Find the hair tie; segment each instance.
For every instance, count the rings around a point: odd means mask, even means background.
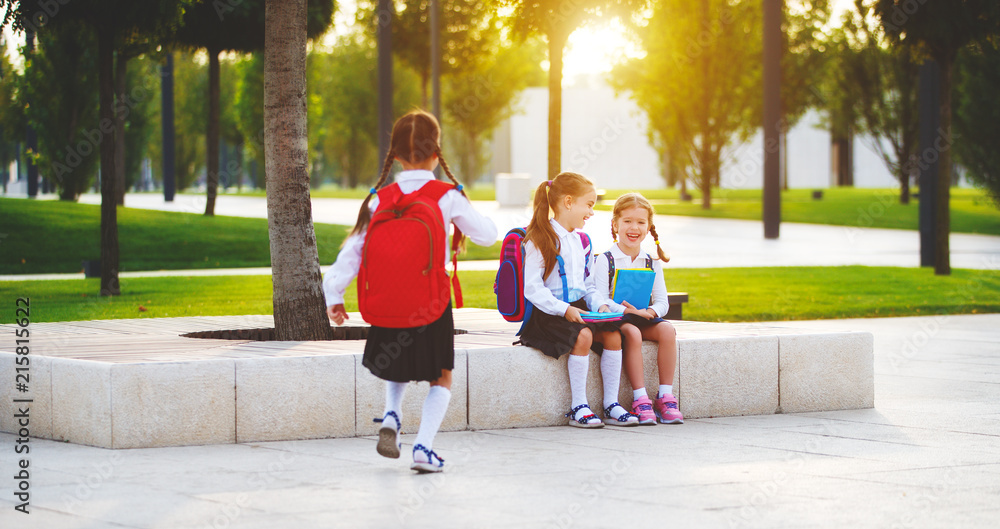
[[[660,245],[660,241],[657,239],[658,240],[654,240],[655,244],[656,245]]]
[[[464,188],[465,187],[461,184],[457,184],[455,188],[457,191],[461,192]]]
[[[548,180],[547,183],[547,187],[551,188],[553,182],[551,181],[553,180]]]
[[[371,187],[369,191],[370,194],[376,194],[377,192],[376,188],[375,187]]]

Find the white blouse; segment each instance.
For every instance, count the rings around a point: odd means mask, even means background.
[[[652,308],[658,317],[664,317],[669,309],[668,295],[664,280],[661,261],[657,259],[652,259],[652,264],[655,275],[652,294],[652,303],[649,308]],[[595,279],[597,291],[611,298],[610,289],[609,266],[607,257],[602,253],[595,256],[595,262],[592,268],[592,274]],[[649,255],[643,251],[634,260],[623,252],[617,244],[613,244],[610,250],[614,259],[615,269],[636,268],[645,268],[645,260]],[[624,311],[625,307],[609,300],[609,308],[613,311],[620,312]]]
[[[609,304],[610,300],[605,296],[600,295],[594,281],[594,264],[591,246],[584,250],[580,234],[576,231],[568,231],[553,219],[549,220],[558,237],[561,255],[564,260],[568,292],[567,299],[571,302],[584,298],[590,310],[595,312],[602,305]],[[550,315],[563,316],[570,305],[562,300],[562,281],[560,277],[558,263],[543,281],[544,261],[542,254],[530,240],[525,245],[524,278],[524,295],[535,307]],[[585,266],[587,258],[591,259],[591,275],[585,279]]]
[[[474,209],[469,200],[458,191],[449,189],[438,201],[446,227],[454,222],[473,243],[484,246],[493,245],[497,240],[497,228],[494,222]],[[335,262],[326,271],[323,281],[323,288],[327,306],[343,304],[345,289],[358,274],[362,258],[362,250],[367,230],[347,238]],[[405,195],[420,189],[426,182],[436,179],[431,171],[421,170],[412,170],[399,172],[394,179]],[[442,256],[446,266],[449,262],[450,234]],[[374,212],[378,204],[377,194],[369,203],[370,210]]]

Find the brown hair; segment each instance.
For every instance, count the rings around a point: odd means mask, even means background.
[[[631,192],[620,196],[616,201],[614,205],[611,229],[613,240],[617,241],[617,237],[616,224],[624,210],[636,207],[644,208],[648,213],[648,217],[649,231],[653,236],[656,246],[658,258],[664,262],[669,262],[669,257],[667,257],[660,246],[658,237],[653,220],[654,211],[649,201],[639,193]]]
[[[531,241],[541,252],[544,260],[544,266],[543,279],[549,275],[555,266],[559,251],[558,238],[549,221],[549,210],[555,211],[563,197],[568,196],[575,198],[582,196],[595,189],[593,183],[588,179],[580,174],[569,172],[561,172],[553,180],[542,182],[535,191],[533,203],[533,215],[526,232],[526,239]]]
[[[371,217],[369,206],[370,199],[384,184],[390,172],[395,159],[404,160],[412,164],[418,164],[436,155],[444,172],[453,183],[460,185],[442,156],[439,142],[440,127],[436,118],[431,114],[422,110],[413,110],[398,119],[394,124],[391,135],[390,145],[378,180],[372,189],[374,191],[365,198],[359,212],[357,222],[350,235],[359,234],[367,228]],[[465,235],[456,229],[456,237],[461,247]],[[463,189],[459,188],[459,192],[466,196]]]

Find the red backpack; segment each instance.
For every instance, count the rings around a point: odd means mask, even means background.
[[[404,194],[397,184],[392,184],[381,189],[378,193],[379,202],[368,226],[362,253],[362,260],[357,280],[359,308],[364,320],[372,325],[391,328],[417,327],[434,322],[442,315],[450,300],[449,277],[441,260],[442,250],[447,241],[446,230],[438,201],[448,191],[456,187],[434,179],[412,193]],[[458,282],[456,257],[453,253],[456,274],[451,278],[455,285],[456,307],[462,307],[461,290]],[[455,240],[459,233],[456,226]]]

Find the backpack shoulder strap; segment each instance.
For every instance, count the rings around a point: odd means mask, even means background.
[[[645,267],[651,270],[653,270],[653,260],[649,254],[647,252],[645,263]]]
[[[456,187],[454,184],[447,183],[437,180],[432,180],[425,183],[416,193],[420,193],[421,195],[433,199],[436,203],[445,194],[450,190]]]
[[[403,194],[397,183],[392,183],[380,189],[377,193],[379,201],[376,210],[384,209],[393,205],[398,201]]]
[[[607,258],[609,265],[609,284],[609,289],[613,283],[613,279],[615,271],[615,261],[610,249],[602,254]]]
[[[592,250],[590,250],[591,246],[591,241],[589,235],[581,231],[578,232],[585,255],[585,280],[590,274],[589,267],[591,259]]]

